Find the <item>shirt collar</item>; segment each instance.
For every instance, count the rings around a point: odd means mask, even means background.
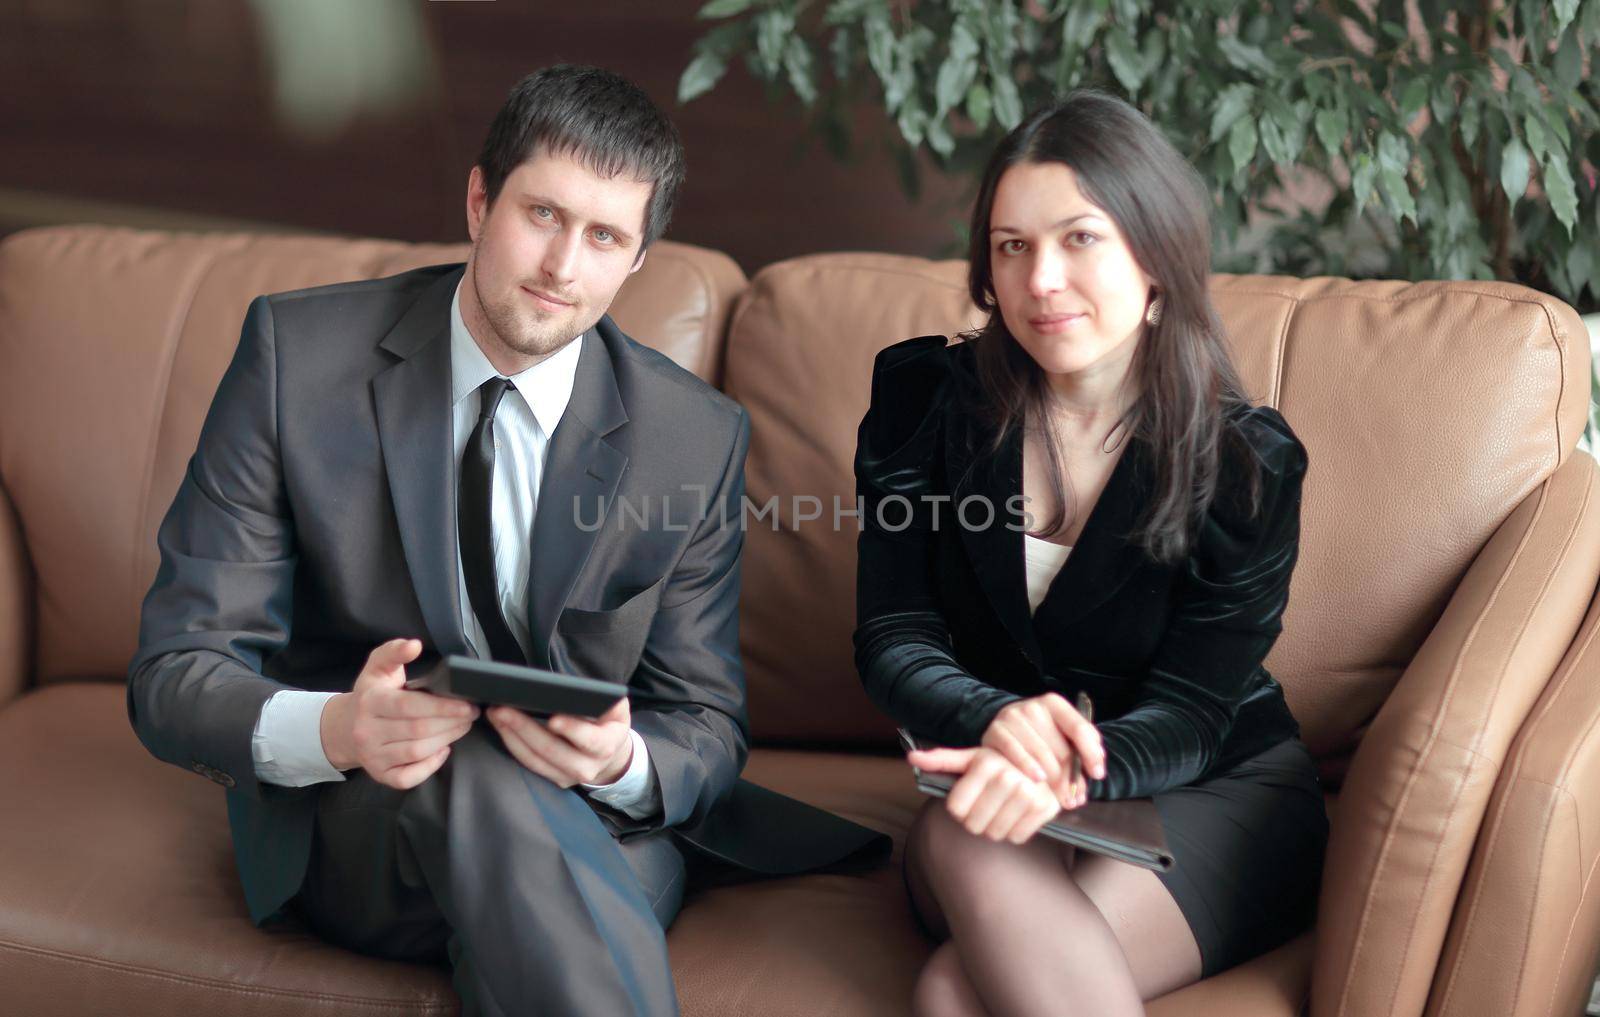
[[[570,400],[585,333],[539,363],[509,378],[532,411],[547,439],[552,436]],[[469,331],[459,308],[459,282],[450,309],[452,405],[458,403],[499,373],[490,362]]]

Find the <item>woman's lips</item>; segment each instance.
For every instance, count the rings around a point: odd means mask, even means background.
[[[547,310],[554,311],[560,311],[572,306],[571,302],[563,301],[523,286],[522,290],[533,297],[540,306]]]
[[[1037,316],[1028,318],[1029,325],[1037,332],[1044,334],[1053,334],[1063,332],[1085,318],[1085,314],[1077,313],[1064,313]]]

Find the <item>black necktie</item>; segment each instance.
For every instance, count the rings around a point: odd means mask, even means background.
[[[461,465],[458,504],[458,530],[461,558],[469,602],[485,634],[492,659],[519,664],[527,663],[524,653],[509,629],[501,611],[495,570],[492,534],[492,505],[495,450],[494,414],[503,396],[513,388],[510,380],[494,376],[480,387],[480,416],[465,448]]]

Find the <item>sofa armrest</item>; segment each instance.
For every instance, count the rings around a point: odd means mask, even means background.
[[[1320,897],[1312,991],[1312,1017],[1412,1017],[1424,1011],[1449,922],[1497,774],[1517,732],[1571,644],[1600,575],[1600,479],[1590,456],[1576,452],[1506,518],[1468,569],[1439,620],[1374,720],[1352,761],[1333,825]]]
[[[27,686],[32,667],[33,632],[32,619],[33,576],[17,516],[4,486],[0,484],[0,707],[20,695]]]
[[[1573,645],[1516,738],[1492,796],[1445,945],[1428,1011],[1430,1017],[1524,1017],[1582,1013],[1592,988],[1594,961],[1600,949],[1600,908],[1595,904],[1597,868],[1600,864],[1600,600],[1593,602]]]

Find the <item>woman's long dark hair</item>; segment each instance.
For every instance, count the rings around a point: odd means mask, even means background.
[[[1239,439],[1225,423],[1231,411],[1250,405],[1224,343],[1222,326],[1207,292],[1211,252],[1206,193],[1198,175],[1146,117],[1122,100],[1094,91],[1075,91],[1059,104],[1030,115],[999,144],[986,169],[972,215],[969,256],[969,287],[973,301],[989,314],[987,323],[973,334],[978,375],[994,426],[994,451],[1029,420],[1048,421],[1049,388],[1044,372],[1006,328],[994,293],[989,216],[1002,174],[1018,163],[1062,163],[1074,171],[1080,191],[1116,223],[1138,265],[1152,278],[1165,306],[1157,326],[1147,326],[1130,368],[1138,396],[1117,430],[1145,442],[1154,453],[1156,477],[1152,500],[1133,537],[1155,560],[1173,563],[1188,553],[1196,523],[1217,496],[1219,465],[1225,446]],[[1050,484],[1061,493],[1060,506],[1041,532],[1058,533],[1074,512],[1053,428],[1042,426]],[[1242,457],[1253,502],[1260,482],[1252,455]]]

